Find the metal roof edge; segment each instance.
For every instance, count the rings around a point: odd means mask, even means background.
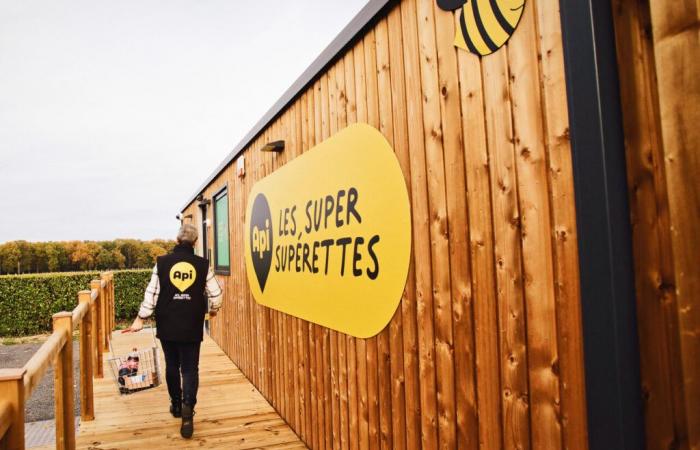
[[[377,17],[384,13],[388,6],[397,0],[370,0],[339,34],[321,53],[282,96],[264,115],[243,138],[200,186],[179,212],[184,212],[190,205],[233,160],[280,114],[285,110],[287,106],[295,100],[299,94],[325,70],[345,48],[349,46],[368,26],[372,25]]]

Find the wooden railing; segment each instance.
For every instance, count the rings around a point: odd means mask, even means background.
[[[114,292],[113,273],[107,272],[91,282],[90,289],[78,292],[78,304],[72,312],[60,312],[53,315],[53,332],[26,364],[22,368],[0,369],[0,450],[25,449],[24,423],[25,401],[29,398],[51,364],[54,368],[54,395],[56,434],[56,449],[75,449],[74,391],[73,376],[73,351],[72,338],[74,327],[79,326],[81,421],[94,420],[93,378],[103,378],[103,352],[109,350],[109,341],[115,325]]]

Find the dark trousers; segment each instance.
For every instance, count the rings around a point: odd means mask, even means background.
[[[194,406],[196,402],[199,380],[198,367],[201,342],[178,342],[161,340],[166,363],[166,380],[169,394],[172,401],[177,402],[181,401],[186,404]]]

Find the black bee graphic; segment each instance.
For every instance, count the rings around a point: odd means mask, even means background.
[[[525,4],[525,0],[437,0],[438,6],[445,11],[454,11],[461,8],[460,27],[456,34],[454,45],[475,54],[483,56],[493,53],[505,44],[515,30],[521,18]]]

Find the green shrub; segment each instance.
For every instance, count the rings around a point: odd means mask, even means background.
[[[76,273],[61,273],[0,276],[0,337],[32,335],[51,331],[51,315],[60,311],[71,311],[77,305],[78,291],[89,288],[90,281],[99,278],[99,272],[78,272]],[[118,320],[129,320],[134,317],[142,300],[145,288],[150,278],[151,270],[124,270],[114,272],[116,316]]]
[[[152,269],[136,269],[132,270],[114,271],[115,304],[115,313],[117,320],[132,320],[136,317],[140,305],[144,297],[144,292],[152,275]]]

